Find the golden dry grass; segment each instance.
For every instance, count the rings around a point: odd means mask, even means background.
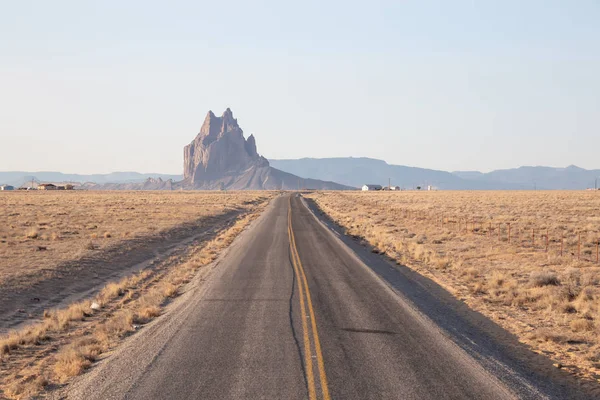
[[[126,240],[151,236],[184,223],[222,214],[231,209],[245,207],[265,194],[260,192],[90,192],[83,191],[53,192],[18,192],[0,192],[0,285],[10,283],[11,287],[32,285],[38,280],[48,276],[62,263],[75,260],[110,246],[117,246]]]
[[[573,373],[585,379],[600,381],[600,266],[596,262],[596,248],[600,235],[600,192],[440,192],[319,192],[308,195],[337,223],[345,228],[347,233],[374,246],[374,251],[383,253],[439,283],[454,295],[516,335],[535,351],[548,355]],[[508,223],[511,227],[511,239],[508,243]],[[561,236],[563,240],[563,251],[561,256]]]

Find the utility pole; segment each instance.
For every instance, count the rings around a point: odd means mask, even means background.
[[[388,190],[391,190],[391,178],[388,178]]]

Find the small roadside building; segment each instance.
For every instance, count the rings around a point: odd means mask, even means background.
[[[51,183],[45,183],[43,184],[39,184],[37,187],[38,190],[57,190],[57,186]]]
[[[9,185],[0,185],[0,191],[11,191],[15,189],[13,186]]]
[[[65,184],[67,185],[61,185],[57,186],[56,190],[74,190],[74,185],[70,184]]]
[[[378,191],[382,190],[382,186],[380,185],[370,184],[366,184],[362,186],[362,191]]]

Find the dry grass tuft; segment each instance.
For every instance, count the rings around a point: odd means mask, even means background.
[[[60,352],[57,357],[57,361],[54,367],[54,373],[60,383],[64,383],[70,378],[81,374],[85,370],[91,366],[91,361],[84,356],[78,349],[70,347]]]
[[[535,287],[540,287],[547,286],[551,285],[556,286],[560,285],[560,281],[555,273],[548,271],[538,271],[532,273],[530,277],[530,284]]]
[[[5,394],[11,398],[18,399],[29,399],[33,398],[45,388],[48,384],[48,380],[45,376],[41,376],[36,374],[29,374],[21,379],[16,379],[11,382],[5,390]]]
[[[580,318],[582,319],[577,319],[573,320],[570,322],[570,326],[573,332],[590,332],[594,330],[595,329],[595,325],[593,321],[586,319]]]
[[[162,290],[163,295],[167,298],[171,298],[176,296],[178,292],[178,287],[176,283],[182,283],[176,279],[175,283],[168,282],[163,285]]]
[[[29,229],[26,233],[26,237],[29,239],[37,239],[39,235],[39,233],[36,229],[32,228],[33,229]]]
[[[537,330],[531,337],[532,339],[542,341],[552,342],[561,344],[567,342],[568,338],[559,333],[555,332],[550,329],[546,328],[542,328]]]
[[[161,315],[161,310],[160,306],[156,305],[149,305],[139,308],[141,309],[137,310],[134,318],[134,322],[140,324],[145,324],[149,322],[153,319]]]

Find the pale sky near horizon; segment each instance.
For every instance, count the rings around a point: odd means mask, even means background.
[[[183,147],[194,139],[209,108],[219,115],[229,106],[247,135],[255,134],[259,153],[269,158],[366,156],[397,164],[445,170],[489,170],[530,165],[600,167],[600,2],[596,0],[564,1],[301,1],[227,1],[8,1],[0,0],[0,170],[57,171],[68,173],[105,173],[115,171],[182,173]]]

